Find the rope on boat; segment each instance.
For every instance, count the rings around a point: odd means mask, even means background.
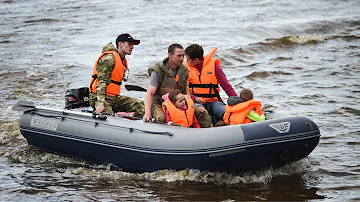
[[[104,123],[101,124],[105,125],[118,128],[127,129],[128,129],[130,133],[133,133],[134,131],[138,131],[151,134],[164,135],[166,135],[170,137],[174,136],[174,134],[170,132],[160,132],[144,130],[140,129],[125,127],[113,125],[108,124]],[[67,114],[63,112],[62,115],[49,115],[41,113],[34,111],[32,111],[31,114],[38,114],[36,115],[52,118],[60,118],[62,122],[63,121],[66,119],[68,119],[80,121],[91,123],[93,123],[93,121],[88,121],[86,120],[69,117],[65,117],[63,116]],[[95,127],[96,127],[100,124],[99,122],[95,122]]]

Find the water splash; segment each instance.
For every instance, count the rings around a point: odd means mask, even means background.
[[[0,124],[0,146],[12,146],[22,144],[26,143],[25,142],[25,138],[20,134],[19,127],[19,123],[18,121],[14,122],[5,122],[1,121]]]
[[[165,182],[169,183],[176,182],[186,182],[184,181],[193,182],[206,183],[229,186],[241,186],[245,184],[269,184],[273,178],[278,176],[299,175],[306,173],[309,171],[314,163],[308,158],[307,158],[281,168],[274,169],[272,168],[260,171],[253,172],[237,173],[215,172],[211,172],[188,169],[178,171],[168,170],[161,170],[149,173],[131,173],[115,170],[111,170],[109,165],[105,166],[66,168],[62,171],[66,176],[79,175],[97,181],[105,181],[108,183],[115,183],[120,181],[139,180],[143,180],[159,182]]]
[[[321,35],[305,35],[301,36],[293,36],[281,38],[280,41],[281,41],[285,44],[291,43],[298,44],[304,44],[311,43],[324,42],[326,39],[326,37]]]

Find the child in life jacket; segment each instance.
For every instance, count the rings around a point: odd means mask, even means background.
[[[165,112],[166,118],[166,123],[169,125],[175,124],[179,125],[183,125],[185,127],[201,128],[196,118],[194,113],[195,107],[193,100],[187,95],[181,94],[183,93],[179,90],[174,90],[168,94],[168,99],[165,99],[165,100],[162,105]]]
[[[226,110],[223,117],[225,124],[230,125],[248,123],[255,121],[261,121],[265,120],[265,116],[263,115],[262,106],[260,101],[253,100],[253,92],[249,89],[244,89],[240,92],[240,96],[231,96],[227,101]]]

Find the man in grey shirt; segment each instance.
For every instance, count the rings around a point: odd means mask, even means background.
[[[145,97],[145,114],[143,117],[144,122],[151,121],[154,116],[155,121],[165,123],[166,119],[164,110],[162,108],[162,103],[163,101],[162,96],[170,92],[175,89],[181,90],[183,94],[190,95],[189,91],[188,78],[188,70],[183,64],[185,52],[183,48],[180,44],[171,44],[168,49],[168,57],[163,60],[159,62],[154,66],[149,68],[148,72],[150,76],[150,80],[147,91]],[[211,120],[209,115],[205,108],[195,108],[195,114],[201,127],[210,127]]]

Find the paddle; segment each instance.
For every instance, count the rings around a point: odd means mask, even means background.
[[[128,91],[140,91],[145,92],[148,90],[144,88],[139,86],[135,85],[126,84],[125,87]]]
[[[27,111],[32,110],[36,108],[34,103],[33,102],[25,101],[20,101],[12,107],[12,110],[23,111]]]

